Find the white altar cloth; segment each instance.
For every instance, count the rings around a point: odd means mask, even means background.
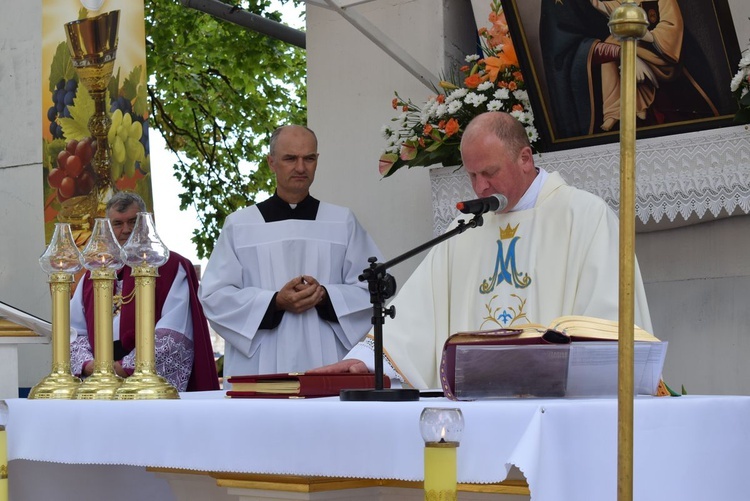
[[[400,403],[342,402],[335,398],[299,400],[245,400],[224,398],[222,391],[184,395],[181,401],[52,401],[9,399],[0,423],[7,422],[9,461],[20,459],[55,463],[148,466],[204,471],[325,476],[420,481],[423,477],[423,444],[417,423],[423,407],[461,407],[466,425],[458,452],[458,481],[462,483],[495,483],[504,480],[511,465],[517,466],[526,476],[533,501],[615,500],[617,496],[617,399],[515,399],[456,403],[442,398]],[[640,501],[687,500],[747,500],[748,494],[744,463],[750,447],[750,397],[726,396],[684,396],[676,398],[637,397],[634,410],[634,498]]]

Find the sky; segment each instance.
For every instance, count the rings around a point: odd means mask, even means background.
[[[195,264],[201,264],[204,271],[208,259],[198,260],[195,246],[190,240],[195,229],[199,227],[199,222],[195,210],[191,207],[184,211],[179,210],[180,203],[179,194],[184,191],[178,180],[174,177],[172,167],[177,162],[172,153],[167,150],[165,142],[159,133],[152,126],[149,136],[154,217],[158,234],[167,247],[189,259]],[[278,0],[271,2],[276,9],[282,12],[284,23],[295,28],[301,28],[303,24],[299,17],[300,12],[304,7],[297,8],[290,2],[282,5]]]

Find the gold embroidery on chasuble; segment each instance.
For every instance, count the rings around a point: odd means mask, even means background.
[[[529,321],[525,313],[526,300],[525,289],[532,283],[532,279],[527,272],[518,269],[516,261],[516,247],[522,237],[516,235],[520,223],[513,227],[509,224],[499,228],[499,238],[496,242],[497,250],[492,272],[479,286],[480,294],[490,296],[484,305],[485,309],[480,328],[497,326],[506,327],[519,323],[525,323]],[[512,291],[508,293],[502,291],[508,287],[512,287]]]

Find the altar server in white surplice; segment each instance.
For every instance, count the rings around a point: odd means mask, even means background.
[[[371,307],[367,285],[357,280],[372,256],[382,261],[380,251],[349,209],[316,200],[309,193],[318,162],[317,141],[314,132],[304,126],[290,125],[278,129],[272,134],[268,164],[276,176],[277,190],[268,200],[238,211],[228,216],[206,268],[199,293],[209,323],[225,341],[224,376],[302,371],[338,361],[365,336],[371,326]]]
[[[462,160],[477,196],[486,198],[500,192],[508,198],[508,206],[502,212],[485,214],[483,226],[469,230],[434,247],[393,300],[398,315],[384,325],[385,372],[418,388],[439,388],[439,365],[443,345],[448,336],[459,331],[499,328],[528,323],[548,324],[557,317],[565,315],[587,315],[613,320],[618,320],[619,228],[617,217],[601,198],[567,185],[558,173],[536,168],[524,127],[509,114],[494,112],[478,116],[467,126],[462,139]],[[371,337],[367,338],[339,363],[316,370],[320,372],[366,372],[374,367]],[[651,322],[640,273],[636,265],[635,298],[637,325],[651,332]]]

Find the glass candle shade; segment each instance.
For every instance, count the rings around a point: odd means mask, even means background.
[[[56,223],[51,242],[39,260],[41,267],[48,275],[52,300],[52,371],[30,390],[28,399],[70,399],[80,384],[80,379],[71,375],[70,360],[70,287],[73,280],[73,274],[81,269],[81,255],[77,247],[69,223]],[[0,495],[0,501],[4,500]]]
[[[74,274],[80,270],[82,266],[81,261],[81,254],[77,246],[73,237],[70,225],[67,223],[56,223],[52,238],[49,245],[39,260],[42,269],[49,275],[55,273],[65,273]]]
[[[157,268],[163,265],[169,259],[169,251],[159,237],[156,231],[153,219],[152,214],[147,212],[138,212],[135,225],[131,234],[121,251],[121,259],[132,268],[141,266],[145,266]]]
[[[424,492],[426,501],[448,501],[457,499],[457,472],[456,449],[459,445],[464,424],[461,409],[453,408],[425,408],[420,417],[420,431],[425,442],[424,457]]]
[[[121,250],[113,231],[110,220],[106,218],[97,218],[89,241],[82,252],[82,256],[81,261],[84,267],[93,272],[101,269],[118,270],[122,268],[124,264],[121,255]]]

